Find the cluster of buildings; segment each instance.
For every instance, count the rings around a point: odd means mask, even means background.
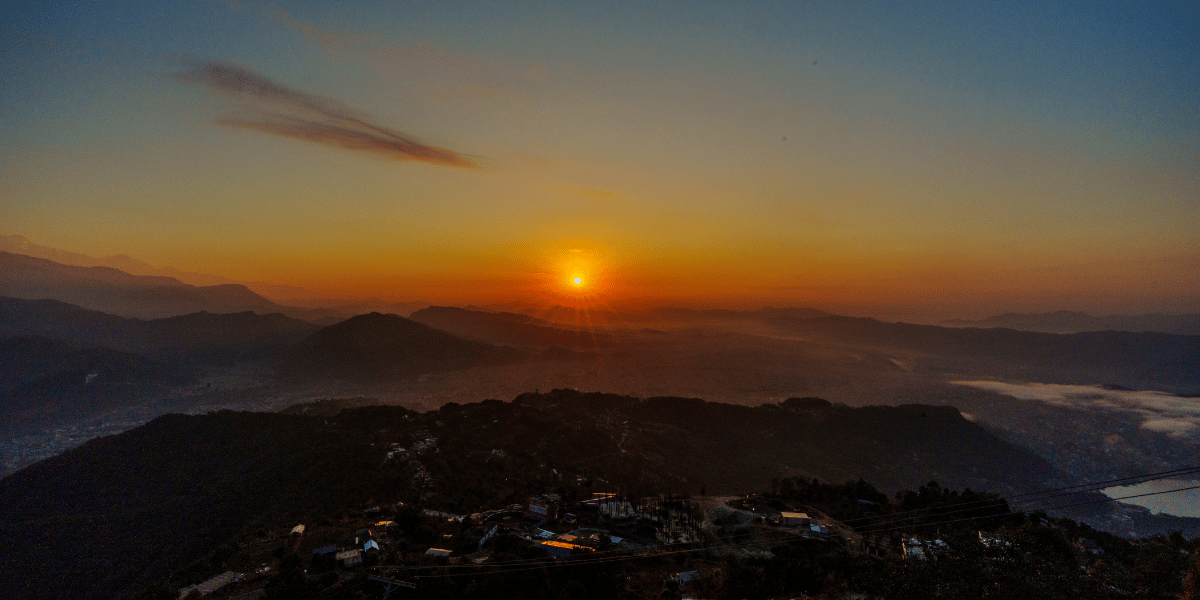
[[[928,539],[917,537],[905,537],[901,542],[902,555],[905,559],[918,560],[926,560],[935,559],[950,548],[942,539]],[[981,544],[987,548],[995,550],[1010,549],[1013,543],[1000,534],[978,531],[978,538]],[[1104,551],[1094,540],[1084,537],[1073,540],[1073,544],[1079,552],[1098,556],[1104,554]]]
[[[361,565],[364,561],[377,558],[382,550],[379,540],[384,540],[388,539],[397,533],[398,529],[395,522],[390,520],[380,520],[370,526],[356,530],[353,544],[340,546],[335,544],[326,545],[313,549],[311,553],[312,561],[317,564],[327,563],[323,566],[339,566],[343,568],[352,568]],[[375,507],[367,511],[379,512],[379,507]],[[328,564],[331,560],[332,565]]]
[[[429,471],[417,458],[423,454],[438,452],[437,439],[426,431],[422,431],[412,434],[412,442],[409,448],[404,448],[399,442],[391,443],[386,457],[387,461],[407,459],[409,465],[415,470],[410,482],[417,487],[427,487],[432,481],[432,477]]]
[[[415,454],[419,455],[428,452],[437,452],[437,439],[427,432],[422,432],[414,436],[415,440],[411,446],[411,451]]]
[[[426,431],[423,431],[412,434],[413,441],[408,449],[404,448],[400,442],[390,443],[387,458],[389,460],[394,459],[405,458],[410,455],[420,455],[429,452],[437,452],[437,439]]]
[[[532,496],[523,503],[464,515],[424,508],[421,514],[427,519],[422,527],[434,527],[437,539],[423,550],[416,550],[412,541],[401,537],[401,527],[385,516],[403,508],[403,504],[366,508],[357,530],[335,528],[336,538],[327,537],[334,532],[322,527],[315,532],[301,523],[290,530],[286,544],[294,549],[309,548],[309,572],[323,572],[336,569],[348,577],[347,571],[375,564],[390,564],[401,556],[408,562],[433,559],[459,563],[483,564],[489,562],[492,551],[484,546],[493,538],[506,535],[524,539],[554,559],[612,551],[638,553],[663,544],[692,543],[706,539],[700,528],[706,513],[689,500],[644,498],[632,501],[607,492],[596,492],[580,501],[566,504],[559,494],[549,493]],[[763,524],[803,529],[824,536],[827,530],[803,513],[784,512],[769,523],[759,518]],[[207,596],[243,578],[231,571],[181,590],[181,596],[194,591]],[[315,535],[320,539],[341,539],[341,543],[326,543],[314,548],[302,541]],[[697,573],[685,572],[670,581],[682,589]]]
[[[941,539],[935,539],[931,540],[915,537],[910,537],[902,540],[901,545],[903,556],[906,560],[925,560],[933,558],[948,549],[948,545]]]

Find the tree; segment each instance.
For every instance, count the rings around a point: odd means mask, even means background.
[[[1180,597],[1183,600],[1200,600],[1200,553],[1193,553],[1194,555],[1191,565],[1185,573],[1183,579],[1183,591]]]

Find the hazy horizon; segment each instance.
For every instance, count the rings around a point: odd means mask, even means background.
[[[1090,312],[1096,316],[1109,316],[1103,311],[1104,305],[1090,305],[1076,297],[1023,298],[1001,295],[965,308],[956,304],[954,296],[932,303],[861,303],[829,300],[827,293],[797,294],[762,297],[725,295],[710,297],[701,296],[581,297],[533,293],[503,297],[451,296],[423,294],[420,289],[405,295],[386,297],[376,295],[326,295],[286,283],[271,283],[235,280],[218,273],[186,272],[169,265],[154,266],[123,253],[104,256],[91,256],[61,248],[52,248],[37,244],[22,234],[0,235],[0,250],[46,259],[72,266],[107,266],[137,275],[152,275],[172,277],[188,284],[200,286],[234,283],[245,285],[268,299],[287,305],[318,307],[403,305],[414,304],[473,306],[504,310],[508,307],[526,311],[558,306],[603,310],[632,311],[666,307],[707,309],[753,310],[763,308],[807,307],[842,315],[880,318],[930,324],[955,319],[979,319],[1002,314],[1019,313]],[[1130,314],[1188,314],[1183,310],[1172,313],[1169,306],[1143,305],[1125,306]],[[1177,305],[1186,310],[1192,306],[1189,301]]]

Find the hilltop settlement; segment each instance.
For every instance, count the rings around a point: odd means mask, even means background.
[[[3,597],[137,598],[145,600],[287,598],[860,598],[1179,598],[1200,584],[1200,543],[1192,530],[1127,539],[1050,511],[1068,504],[1108,506],[1093,489],[1064,489],[1054,471],[992,439],[994,456],[973,456],[975,471],[924,449],[974,435],[981,453],[989,447],[982,430],[941,406],[842,408],[812,397],[752,409],[679,398],[646,399],[558,390],[416,412],[395,406],[363,405],[363,399],[306,403],[278,413],[231,412],[165,416],[123,434],[97,439],[0,480],[5,571]],[[890,479],[885,489],[841,469],[868,470],[889,456],[916,457],[955,484]],[[824,467],[803,424],[819,421],[813,431],[866,430],[884,449],[870,455],[871,440],[818,441],[825,450],[846,452]],[[808,471],[770,477],[797,452],[809,452]],[[1045,481],[1003,477],[1014,457]],[[739,433],[721,436],[694,427],[736,423]],[[975,480],[1002,493],[962,484]],[[893,478],[906,471],[884,463]]]

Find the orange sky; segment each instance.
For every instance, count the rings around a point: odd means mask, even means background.
[[[1200,69],[1195,60],[1194,10],[1173,5],[1049,11],[1035,3],[962,4],[868,10],[854,6],[731,7],[701,2],[687,11],[565,3],[555,11],[439,4],[343,10],[312,2],[134,4],[120,10],[95,4],[72,15],[37,5],[18,10],[4,49],[0,146],[0,234],[21,234],[42,245],[100,256],[124,253],[157,265],[311,289],[316,295],[464,303],[521,299],[611,301],[627,298],[737,305],[769,304],[976,315],[1013,310],[1200,312],[1200,111],[1195,111]],[[586,282],[577,288],[566,282],[577,272]]]

